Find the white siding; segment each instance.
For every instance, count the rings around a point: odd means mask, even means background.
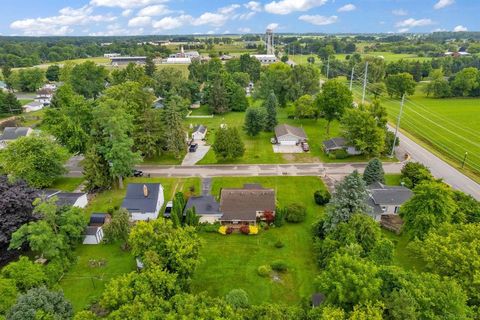
[[[78,198],[73,206],[76,207],[80,208],[84,208],[88,205],[88,201],[87,194],[84,194]]]

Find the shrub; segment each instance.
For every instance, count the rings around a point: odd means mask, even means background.
[[[286,209],[286,218],[285,216],[286,221],[293,223],[299,223],[304,221],[306,217],[306,209],[303,205],[296,203],[289,205]]]
[[[250,226],[248,225],[242,225],[240,228],[240,232],[246,235],[250,234]]]
[[[266,265],[263,265],[257,268],[257,274],[262,277],[266,277],[270,275],[271,270],[270,266]]]
[[[278,240],[277,242],[276,240],[275,247],[278,248],[282,248],[284,247],[284,243],[282,241]]]
[[[328,190],[318,190],[314,193],[314,197],[316,204],[321,205],[325,205],[330,201],[331,197],[330,192],[329,194]]]
[[[233,227],[227,227],[226,230],[226,234],[232,234],[234,230]]]
[[[286,210],[283,208],[278,208],[277,207],[275,216],[274,225],[277,227],[281,227],[285,222]]]
[[[256,226],[249,226],[249,234],[255,235],[258,234],[259,230],[260,229]]]
[[[204,232],[209,233],[219,232],[219,228],[221,227],[220,223],[217,222],[213,224],[209,223],[203,223],[199,225],[199,230]]]
[[[228,303],[235,308],[247,308],[249,305],[249,301],[247,293],[242,289],[233,289],[226,295],[225,299],[227,303]]]
[[[335,151],[335,159],[345,159],[349,157],[349,155],[346,150],[342,149],[340,149]]]
[[[328,157],[330,160],[335,160],[336,158],[336,157],[335,153],[330,153],[329,152]]]
[[[275,220],[275,216],[273,212],[269,211],[268,211],[264,212],[264,213],[263,217],[268,224],[270,224]]]
[[[272,269],[278,272],[283,272],[287,271],[287,266],[285,262],[281,260],[277,260],[273,262],[272,261],[271,265],[270,265]]]

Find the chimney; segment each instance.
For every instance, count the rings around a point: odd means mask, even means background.
[[[148,188],[145,184],[143,187],[143,191],[144,197],[148,197],[149,191],[148,192]]]

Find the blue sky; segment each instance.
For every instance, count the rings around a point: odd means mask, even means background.
[[[480,0],[260,0],[256,1],[164,0],[49,0],[45,1],[31,0],[2,0],[3,17],[0,22],[0,33],[4,35],[126,35],[149,34],[188,34],[259,33],[270,27],[279,32],[316,32],[339,33],[382,32],[430,32],[439,30],[456,31],[480,31],[480,23],[477,17],[480,10]]]

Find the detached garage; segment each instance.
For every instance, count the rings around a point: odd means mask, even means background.
[[[303,128],[291,126],[286,124],[282,124],[275,127],[276,140],[278,144],[288,146],[293,146],[306,141],[307,137],[305,132]]]

